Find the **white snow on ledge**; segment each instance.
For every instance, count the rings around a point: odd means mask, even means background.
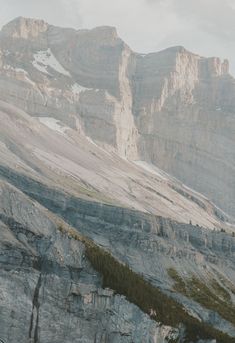
[[[38,52],[34,54],[34,60],[32,63],[35,68],[41,72],[50,75],[47,69],[47,67],[51,67],[53,69],[57,72],[66,76],[71,77],[70,73],[60,64],[51,51],[50,48],[45,51],[38,51]]]
[[[34,86],[35,84],[29,77],[29,75],[27,71],[21,68],[11,66],[7,64],[3,66],[3,69],[8,72],[14,72],[22,78],[27,82]]]
[[[87,88],[82,86],[77,83],[75,83],[71,86],[72,90],[72,91],[74,95],[78,95],[78,94],[87,90],[91,90],[91,88]]]
[[[98,90],[100,89],[89,88],[82,86],[77,83],[74,83],[71,87],[72,91],[74,95],[78,95],[83,92],[92,90],[96,92],[100,91]]]
[[[56,119],[51,117],[37,117],[37,118],[40,122],[41,123],[46,126],[50,129],[54,131],[58,132],[64,135],[65,135],[65,131],[69,128],[61,125],[59,120]]]
[[[133,163],[140,167],[146,171],[147,171],[158,176],[162,179],[164,180],[168,180],[169,178],[168,174],[161,170],[156,166],[150,163],[148,163],[144,161],[140,160],[137,160],[133,162]]]

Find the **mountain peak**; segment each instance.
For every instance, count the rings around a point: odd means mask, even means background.
[[[117,37],[118,36],[117,31],[117,29],[115,27],[111,26],[97,26],[99,27],[95,27],[95,28],[91,30],[93,31],[97,31],[95,32],[107,34]]]
[[[17,38],[30,39],[38,37],[43,32],[47,31],[49,25],[44,21],[39,19],[35,19],[22,17],[17,17],[11,21],[2,28],[2,34],[9,36],[13,38]]]
[[[90,38],[91,39],[100,43],[102,42],[102,44],[116,44],[117,40],[121,40],[119,36],[118,35],[116,28],[111,26],[99,26],[87,31],[87,32]]]

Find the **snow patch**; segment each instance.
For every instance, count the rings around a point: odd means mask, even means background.
[[[98,89],[96,89],[84,87],[78,84],[79,83],[74,83],[71,87],[72,91],[74,95],[79,95],[79,94],[88,90],[88,91],[92,90],[96,92],[100,90]]]
[[[36,84],[28,77],[29,75],[27,71],[21,68],[16,67],[16,68],[10,65],[4,65],[3,69],[11,72],[14,72],[20,75],[21,76],[23,76],[24,80],[25,81],[29,83],[34,86]]]
[[[91,88],[87,88],[82,86],[77,83],[75,83],[71,86],[73,94],[76,95],[80,94],[80,93],[85,91],[87,90],[91,90]]]
[[[10,55],[10,51],[9,50],[5,50],[3,51],[5,56],[6,56]]]
[[[32,63],[35,68],[44,73],[50,75],[50,74],[47,69],[49,66],[57,72],[66,76],[67,76],[71,77],[70,73],[60,64],[51,51],[50,48],[45,51],[38,51],[38,52],[34,54],[34,60]]]
[[[41,123],[46,126],[50,129],[54,131],[58,132],[64,135],[65,135],[65,131],[69,128],[67,127],[62,125],[60,121],[54,118],[50,117],[39,117],[37,118],[40,122]]]
[[[92,144],[107,155],[111,156],[111,154],[106,150],[102,147],[95,143],[89,136],[85,135],[86,139]]]
[[[28,72],[25,70],[21,68],[15,68],[15,71],[19,73],[23,73],[24,75],[28,75]]]
[[[23,75],[28,75],[28,72],[25,70],[21,68],[10,66],[12,65],[7,64],[6,63],[3,67],[4,70],[15,71],[15,72],[25,74]]]
[[[158,176],[162,179],[167,180],[169,179],[167,174],[159,169],[155,166],[144,161],[140,161],[142,160],[138,161],[134,161],[134,165],[135,164],[140,167],[146,171],[147,171]]]

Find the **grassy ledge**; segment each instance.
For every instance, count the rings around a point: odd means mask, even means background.
[[[180,340],[172,341],[168,343],[188,343],[195,342],[200,339],[215,339],[220,343],[234,343],[234,339],[228,335],[219,331],[205,323],[201,322],[187,313],[181,304],[169,297],[160,290],[148,282],[140,275],[132,271],[128,266],[121,263],[114,258],[111,254],[97,246],[90,240],[82,236],[73,229],[69,230],[59,227],[60,231],[72,238],[80,241],[84,243],[86,248],[86,256],[95,270],[102,275],[102,284],[103,288],[107,287],[113,290],[118,294],[123,295],[132,303],[138,306],[145,313],[150,314],[150,310],[157,315],[151,315],[152,319],[163,324],[174,327],[178,327],[183,324],[186,329],[184,341]]]
[[[168,270],[169,276],[173,279],[175,283],[174,288],[176,291],[194,300],[199,303],[206,308],[216,312],[222,317],[228,321],[235,325],[235,308],[231,301],[231,298],[229,292],[219,284],[216,280],[212,278],[209,284],[205,285],[200,279],[193,275],[187,278],[181,278],[175,270],[172,268]]]

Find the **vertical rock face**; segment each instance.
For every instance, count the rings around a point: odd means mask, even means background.
[[[7,60],[12,59],[12,69],[3,66],[7,79],[2,80],[2,99],[10,101],[16,105],[28,110],[32,115],[54,116],[73,127],[79,118],[78,125],[86,135],[106,146],[117,149],[121,156],[137,158],[137,152],[136,141],[137,133],[132,112],[132,92],[129,79],[127,75],[132,54],[131,50],[117,35],[116,28],[102,27],[91,30],[76,31],[71,29],[61,29],[47,25],[43,22],[19,18],[6,26],[1,33],[1,44],[3,55],[7,53]],[[54,55],[58,63],[66,70],[66,75],[60,73],[50,65],[47,72],[44,67],[50,58],[49,53]],[[20,90],[15,84],[15,78],[27,81],[22,84]],[[44,61],[34,61],[43,54],[45,55]],[[19,75],[19,71],[24,65],[24,72]],[[5,90],[6,81],[10,83]],[[29,79],[34,82],[29,84]]]
[[[0,336],[4,341],[14,343],[18,342],[65,343],[91,343],[95,342],[100,343],[128,343],[132,342],[141,343],[166,343],[169,338],[175,339],[178,334],[177,330],[159,324],[152,320],[136,306],[128,302],[123,296],[117,295],[111,290],[102,288],[100,275],[94,271],[85,256],[85,249],[82,243],[69,237],[57,230],[60,220],[17,190],[6,183],[0,181],[0,290]]]
[[[134,111],[136,116],[140,116],[145,113],[147,114],[161,111],[168,99],[176,95],[183,101],[189,104],[193,103],[192,93],[199,78],[199,61],[200,57],[187,52],[183,47],[176,47],[165,50],[159,53],[155,53],[143,56],[137,56],[136,78],[133,87],[135,91],[135,99],[136,99]]]
[[[1,337],[13,343],[21,341],[26,343],[31,340],[46,343],[56,342],[123,343],[165,343],[178,338],[179,330],[154,322],[136,306],[130,303],[122,296],[115,294],[112,290],[101,288],[101,276],[93,270],[85,254],[85,245],[73,237],[74,230],[66,222],[79,227],[79,237],[83,233],[108,250],[121,261],[162,289],[168,294],[172,294],[173,283],[167,272],[173,268],[183,279],[193,275],[209,285],[212,280],[219,280],[218,291],[226,290],[231,308],[233,303],[234,261],[235,239],[225,233],[202,229],[188,224],[180,224],[164,218],[116,207],[83,200],[47,187],[39,182],[27,179],[19,175],[17,179],[11,178],[16,187],[9,185],[6,181],[0,182],[0,284],[1,288],[0,299],[0,319]],[[205,322],[230,335],[235,337],[234,321],[232,313],[229,322],[212,310],[202,306],[191,299],[173,292],[177,300],[183,304],[189,313]],[[212,303],[221,302],[221,293],[214,292]],[[58,218],[57,214],[64,218],[65,222]],[[29,194],[26,197],[19,189]],[[185,341],[181,336],[179,342]]]
[[[31,19],[27,18],[19,17],[18,18],[3,27],[2,34],[8,37],[23,39],[28,39],[32,40],[37,38],[42,34],[46,32],[48,28],[48,24],[46,23],[42,20]]]
[[[235,179],[234,167],[235,157],[234,151],[235,113],[234,109],[235,95],[235,81],[228,73],[228,61],[222,62],[216,58],[204,59],[188,52],[181,48],[174,48],[139,59],[137,66],[137,79],[134,84],[136,102],[134,113],[141,138],[139,147],[142,158],[156,164],[161,168],[176,176],[188,185],[202,192],[233,216],[235,212],[235,193],[234,189]]]
[[[67,33],[62,29],[51,27],[48,31],[48,43],[52,48],[59,60],[83,86],[96,89],[109,89],[110,93],[118,97],[119,93],[119,65],[124,47],[124,43],[117,35],[116,29],[111,27],[101,27],[90,30],[75,31],[75,29],[72,34],[69,32],[62,41],[60,37],[62,33],[62,37]]]
[[[119,38],[114,28],[104,27],[87,30],[64,29],[51,26],[40,20],[18,18],[4,27],[0,35],[0,185],[0,336],[8,342],[127,343],[164,343],[178,339],[183,340],[184,331],[165,326],[151,320],[152,307],[147,314],[111,290],[102,288],[101,277],[91,266],[85,254],[85,246],[78,238],[82,233],[110,252],[120,261],[127,264],[136,272],[183,305],[188,312],[208,325],[215,327],[233,338],[235,334],[233,314],[234,294],[234,248],[233,227],[227,215],[202,196],[147,162],[153,163],[201,191],[234,217],[235,107],[235,81],[228,73],[228,63],[215,58],[205,59],[178,47],[147,55],[136,54]],[[199,297],[188,294],[193,278],[202,286]],[[186,283],[178,292],[177,283]],[[209,294],[211,299],[209,303],[204,299]],[[78,235],[70,225],[79,229]]]
[[[4,27],[0,35],[0,65],[1,69],[0,84],[0,99],[16,105],[34,116],[46,116],[58,119],[92,139],[105,148],[117,151],[122,157],[150,162],[178,178],[189,186],[203,193],[229,214],[235,216],[235,134],[235,81],[229,74],[228,61],[221,62],[218,58],[204,58],[189,52],[182,47],[170,48],[160,52],[143,55],[134,53],[118,36],[114,27],[101,27],[90,30],[82,30],[64,29],[51,26],[41,21],[19,18]]]
[[[119,67],[119,87],[121,102],[120,100],[120,105],[118,104],[117,112],[114,119],[117,129],[117,144],[119,155],[129,157],[132,159],[137,159],[138,154],[137,151],[137,135],[138,137],[137,129],[135,126],[134,120],[132,112],[132,104],[133,100],[131,87],[130,85],[130,81],[128,78],[128,70],[131,56],[131,52],[129,48],[125,46],[124,50],[122,52],[121,59]]]

